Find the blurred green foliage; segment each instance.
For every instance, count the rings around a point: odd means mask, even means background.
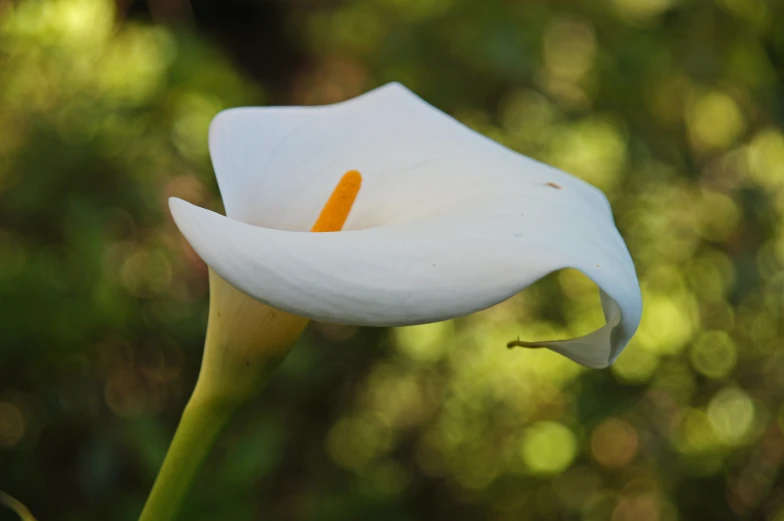
[[[400,80],[432,103],[515,150],[565,169],[605,190],[636,263],[644,294],[644,319],[636,338],[610,370],[590,372],[551,352],[504,349],[506,340],[580,334],[602,322],[594,286],[577,271],[557,272],[508,302],[463,320],[387,331],[314,324],[281,368],[267,392],[231,424],[186,506],[184,520],[532,520],[639,521],[784,519],[784,408],[784,329],[784,4],[771,0],[354,0],[322,2],[295,0],[282,3],[289,42],[309,56],[283,90],[286,104],[338,102],[389,80]],[[109,0],[0,1],[0,488],[24,501],[40,520],[135,520],[198,371],[207,300],[206,271],[169,218],[165,199],[173,194],[214,210],[222,208],[206,147],[208,121],[223,107],[266,103],[273,86],[257,83],[187,19],[168,24],[128,20]]]

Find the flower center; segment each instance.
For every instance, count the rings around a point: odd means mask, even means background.
[[[345,173],[336,186],[323,208],[317,220],[311,229],[311,232],[336,232],[341,230],[346,221],[354,203],[361,186],[362,180],[361,174],[357,170],[352,170]]]

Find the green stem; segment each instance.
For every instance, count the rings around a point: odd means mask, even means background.
[[[0,492],[0,504],[4,505],[16,513],[19,517],[21,521],[36,521],[36,520],[30,511],[22,503],[11,496],[1,491]]]
[[[200,398],[198,388],[186,406],[167,454],[140,517],[138,521],[173,521],[177,516],[188,491],[224,428],[237,408],[237,404],[212,397]]]
[[[234,287],[210,269],[210,309],[201,369],[193,394],[186,407],[172,442],[139,521],[175,521],[187,493],[223,429],[237,408],[261,392],[272,373],[307,325],[308,319],[283,312],[253,299]]]

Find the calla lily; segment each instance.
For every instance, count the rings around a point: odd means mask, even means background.
[[[639,327],[641,296],[632,260],[615,226],[609,204],[601,192],[576,178],[509,150],[475,132],[432,107],[399,84],[390,84],[349,101],[324,107],[240,108],[221,112],[210,126],[210,150],[227,213],[226,217],[172,197],[170,211],[185,237],[210,268],[210,310],[201,372],[139,521],[168,521],[175,518],[191,483],[234,411],[263,388],[270,374],[311,319],[354,325],[393,326],[433,322],[469,314],[506,300],[543,276],[563,268],[578,268],[598,285],[607,324],[588,335],[572,339],[535,342],[511,341],[509,346],[547,347],[592,368],[610,365]]]
[[[220,113],[210,126],[209,147],[226,211],[226,217],[172,197],[169,207],[180,230],[198,254],[223,280],[260,302],[293,315],[332,323],[375,326],[397,326],[434,322],[469,314],[506,300],[549,273],[565,268],[578,268],[598,285],[607,325],[579,338],[512,344],[547,347],[591,368],[609,366],[637,330],[641,313],[641,296],[633,263],[615,224],[607,199],[598,189],[565,173],[510,150],[472,130],[427,103],[399,84],[390,84],[348,101],[321,107],[234,108]],[[348,170],[362,173],[362,188],[340,233],[308,233],[339,179]]]

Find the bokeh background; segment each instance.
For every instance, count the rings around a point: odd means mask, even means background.
[[[0,0],[0,488],[22,500],[41,521],[136,519],[198,372],[208,303],[206,268],[180,236],[165,203],[172,194],[220,211],[221,204],[207,150],[207,124],[220,109],[237,105],[318,104],[342,100],[389,81],[401,81],[438,107],[509,147],[573,173],[606,191],[636,263],[644,295],[644,316],[638,335],[611,369],[593,372],[545,350],[506,350],[507,340],[580,334],[602,322],[596,290],[579,272],[557,272],[508,302],[471,317],[433,325],[387,330],[312,324],[261,398],[237,416],[216,449],[185,507],[184,520],[565,520],[606,521],[784,520],[784,350],[784,22],[784,2],[765,0],[200,0]]]

